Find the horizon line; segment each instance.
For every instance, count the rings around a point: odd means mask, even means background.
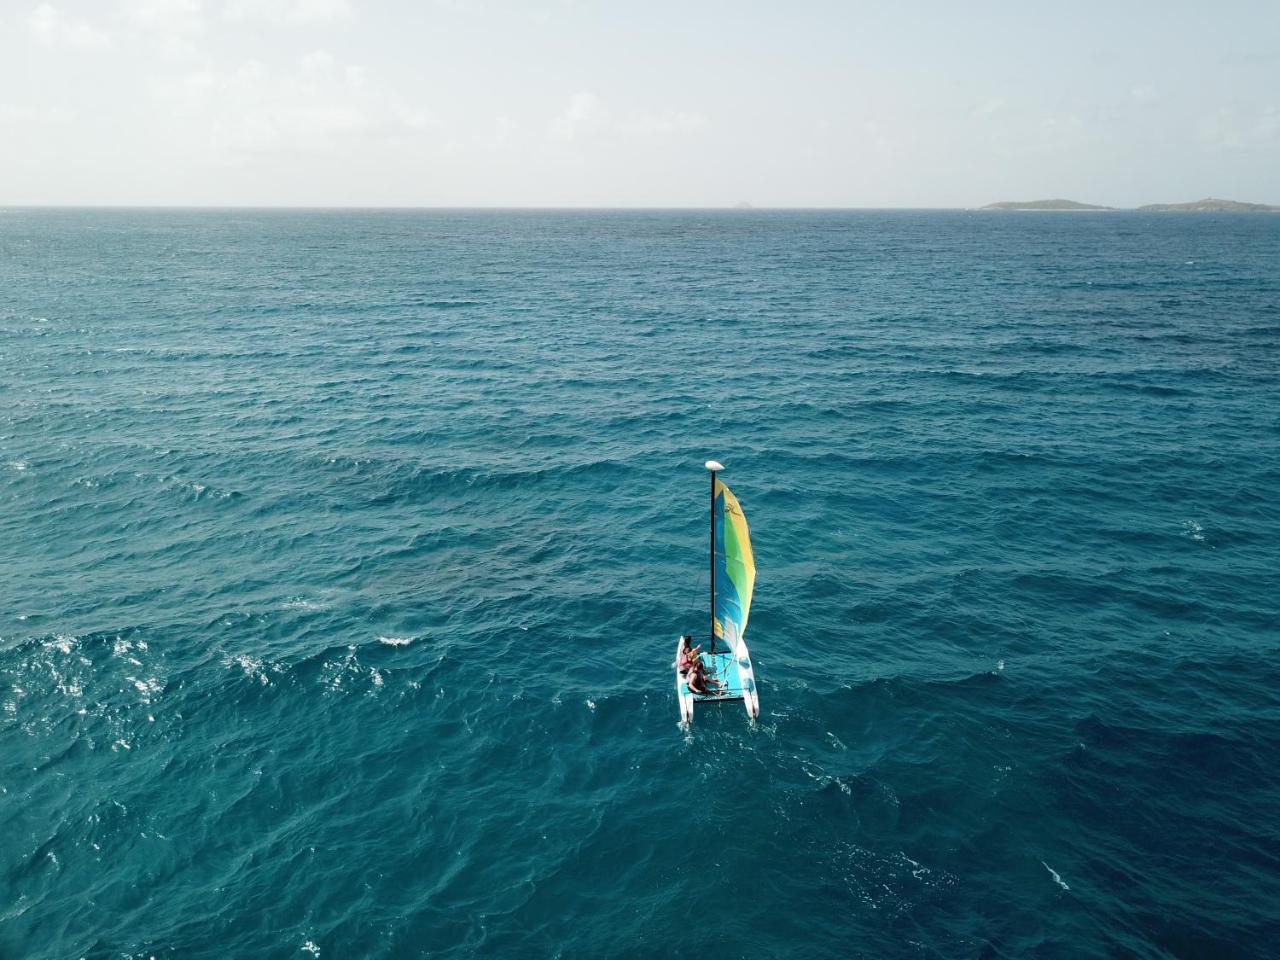
[[[494,204],[484,203],[462,204],[384,204],[342,203],[330,204],[182,203],[0,203],[0,210],[100,209],[241,210],[253,209],[268,210],[580,210],[614,211],[618,210],[655,211],[677,210],[747,212],[755,210],[974,210],[982,208],[965,206],[845,205],[751,205],[744,207],[731,204],[710,205],[702,204],[649,204],[641,205],[619,204],[531,203]]]
[[[208,210],[321,211],[344,210],[383,211],[573,211],[680,211],[745,213],[764,211],[981,211],[990,208],[990,212],[1088,213],[1131,212],[1149,204],[1130,206],[1101,205],[1084,209],[999,209],[988,203],[979,206],[843,205],[679,205],[555,204],[369,204],[355,203],[349,204],[161,203],[0,203],[0,211],[23,210]]]

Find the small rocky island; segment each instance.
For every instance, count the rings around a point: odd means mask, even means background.
[[[1164,203],[1150,204],[1133,208],[1140,212],[1228,212],[1232,213],[1269,212],[1280,212],[1280,206],[1210,198],[1182,203]],[[989,204],[978,209],[985,210],[1091,211],[1115,210],[1119,208],[1088,204],[1066,199],[1047,199],[1030,201],[1003,201]]]
[[[989,204],[979,209],[988,210],[1035,210],[1070,211],[1110,210],[1114,208],[1089,204],[1067,199],[1044,199],[1029,201],[1003,201]]]
[[[1178,203],[1160,203],[1141,206],[1136,209],[1143,212],[1280,212],[1280,206],[1210,198],[1205,198],[1197,201]]]

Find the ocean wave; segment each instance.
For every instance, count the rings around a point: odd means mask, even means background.
[[[1276,220],[1002,217],[940,212],[69,211],[5,211],[0,279],[14,306],[0,309],[0,489],[5,602],[0,612],[0,797],[10,866],[0,948],[26,956],[395,955],[695,955],[1029,956],[1067,942],[1080,954],[1245,956],[1267,942],[1278,893],[1268,849],[1277,759],[1274,554],[1280,470],[1273,447]],[[750,522],[758,570],[750,626],[763,710],[755,726],[737,702],[703,710],[681,730],[669,664],[674,636],[707,623],[707,457],[719,458]],[[688,925],[689,904],[738,888],[722,922]]]

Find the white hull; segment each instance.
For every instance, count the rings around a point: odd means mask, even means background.
[[[731,661],[729,652],[722,651],[714,655],[721,663],[721,674],[728,682],[728,688],[717,695],[696,695],[690,692],[677,666],[682,644],[682,638],[678,638],[674,664],[676,693],[680,711],[681,723],[686,725],[692,722],[696,701],[721,702],[733,700],[741,700],[748,716],[754,723],[759,717],[759,697],[753,666],[747,646],[741,638],[731,644]],[[729,661],[726,667],[724,661]]]
[[[673,668],[675,672],[675,687],[679,704],[682,724],[689,724],[693,717],[693,709],[694,699],[692,694],[688,692],[678,666],[683,640],[683,636],[677,639],[675,660],[673,662]]]

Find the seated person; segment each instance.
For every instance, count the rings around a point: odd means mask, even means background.
[[[692,636],[685,635],[682,639],[683,642],[678,654],[676,665],[678,671],[684,673],[700,663],[699,656],[701,649],[700,645],[692,646]]]
[[[691,693],[702,695],[708,695],[713,692],[709,685],[709,680],[706,676],[704,671],[691,670],[684,675],[685,683]]]
[[[685,672],[684,677],[685,682],[691,692],[702,695],[710,695],[718,693],[723,686],[719,681],[709,676],[705,666],[700,659],[696,659],[691,668]]]

